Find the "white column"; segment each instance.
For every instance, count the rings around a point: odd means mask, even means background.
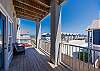
[[[36,48],[37,48],[41,47],[38,45],[40,45],[41,35],[41,24],[42,23],[38,22],[36,24]]]
[[[58,28],[58,35],[59,41],[58,39],[59,42],[57,43],[61,43],[61,39],[62,41],[61,36],[61,18],[62,8],[60,8],[60,12],[59,21],[58,25],[59,23]],[[62,54],[61,44],[59,44],[59,58],[58,62],[61,62],[61,52]]]
[[[21,32],[20,27],[21,21],[19,17],[18,19],[18,28],[17,33],[18,43],[20,43],[20,34]]]
[[[56,0],[51,0],[51,45],[50,54],[50,58],[51,62],[53,62],[56,66],[58,63],[58,58],[59,54],[58,56],[59,47],[59,43],[61,43],[61,23],[59,23],[60,21],[59,22],[60,11],[60,7],[57,3]]]

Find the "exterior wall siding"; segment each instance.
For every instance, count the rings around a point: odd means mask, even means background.
[[[12,20],[13,18],[14,9],[13,5],[12,0],[0,0],[0,2],[9,15]]]
[[[5,27],[6,31],[7,32],[3,32],[6,33],[5,37],[6,35],[6,40],[5,40],[7,44],[5,45],[7,49],[5,50],[4,51],[4,59],[5,57],[4,64],[4,70],[7,71],[8,71],[8,68],[11,61],[13,57],[13,46],[12,45],[11,49],[11,50],[12,51],[8,52],[8,39],[9,41],[8,36],[8,24],[10,20],[12,24],[12,35],[11,39],[13,39],[10,41],[13,41],[12,44],[13,45],[13,43],[17,42],[16,41],[16,37],[17,27],[17,22],[16,15],[14,9],[12,0],[0,0],[0,10],[4,15],[5,13],[6,19],[6,29]]]

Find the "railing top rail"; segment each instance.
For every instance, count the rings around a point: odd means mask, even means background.
[[[42,41],[46,43],[51,43],[51,42],[46,40],[40,39],[40,41]]]
[[[89,50],[97,51],[100,52],[100,50],[89,48],[81,46],[71,44],[67,43],[59,43],[65,45],[73,46],[77,48],[77,47]]]

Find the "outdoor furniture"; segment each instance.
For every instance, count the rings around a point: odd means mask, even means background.
[[[23,46],[19,46],[18,43],[15,43],[14,48],[15,55],[16,54],[24,53],[25,55],[25,47]]]

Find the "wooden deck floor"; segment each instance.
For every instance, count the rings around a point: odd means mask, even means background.
[[[44,55],[38,51],[34,48],[28,48],[27,50],[26,48],[25,55],[16,55],[13,60],[11,64],[10,63],[9,71],[70,71],[70,70],[62,66],[61,65],[54,68],[53,69],[51,65],[50,67],[50,64],[48,62],[48,57]]]

